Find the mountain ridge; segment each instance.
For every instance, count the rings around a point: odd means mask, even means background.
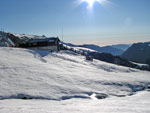
[[[144,42],[138,42],[140,43],[135,43],[124,52],[121,56],[122,58],[126,58],[126,59],[140,63],[147,63],[147,59],[148,61],[150,58],[150,42],[146,42],[142,43]]]
[[[121,55],[127,48],[128,50],[128,46],[129,48],[131,44],[122,44],[112,45],[104,46],[100,46],[93,44],[89,44],[77,45],[69,43],[63,43],[65,44],[72,47],[82,47],[97,51],[98,52],[109,53],[116,56],[117,55]]]

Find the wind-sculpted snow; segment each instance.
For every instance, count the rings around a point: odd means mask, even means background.
[[[150,72],[145,71],[141,71],[134,69],[129,68],[115,65],[95,60],[93,62],[85,60],[85,57],[69,51],[54,52],[52,53],[48,51],[33,50],[14,48],[0,48],[0,99],[32,99],[55,100],[63,100],[75,98],[90,99],[94,97],[98,99],[109,98],[115,96],[119,97],[124,96],[134,95],[137,91],[141,91],[145,90],[145,88],[150,82]]]

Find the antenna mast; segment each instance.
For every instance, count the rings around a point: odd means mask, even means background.
[[[63,34],[64,30],[63,32],[63,26],[62,29],[62,43],[63,41]]]

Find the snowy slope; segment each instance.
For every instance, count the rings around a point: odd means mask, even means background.
[[[123,100],[120,98],[125,98],[129,99],[133,97],[133,103],[136,99],[136,96],[146,95],[148,97],[141,97],[146,100],[150,97],[147,91],[143,92],[145,86],[150,83],[150,72],[145,71],[141,71],[134,69],[129,68],[106,63],[96,60],[92,62],[86,61],[84,56],[81,56],[72,52],[68,51],[57,52],[51,53],[48,51],[38,51],[25,49],[13,48],[0,48],[0,112],[5,113],[10,111],[15,113],[19,112],[24,111],[24,113],[28,112],[37,113],[39,110],[39,106],[43,104],[53,105],[54,110],[51,107],[51,111],[59,110],[56,106],[64,107],[66,102],[66,107],[70,106],[70,103],[76,103],[81,105],[81,109],[85,109],[83,106],[87,104],[87,102],[97,106],[97,110],[99,105],[105,104],[114,101],[122,102]],[[35,99],[26,101],[18,100],[22,98]],[[49,111],[43,111],[48,108],[43,106],[41,112],[45,113]],[[107,98],[102,101],[99,101],[96,99],[101,99],[102,98]],[[18,110],[19,103],[22,109]],[[13,104],[14,112],[10,106]],[[146,103],[142,105],[147,109]],[[29,104],[29,106],[25,106],[23,110],[25,104]],[[32,111],[33,106],[36,110]],[[119,106],[119,104],[113,106]],[[74,105],[72,105],[72,110]],[[78,110],[77,108],[73,110]],[[97,100],[96,102],[93,99]],[[31,110],[30,106],[31,104]],[[108,105],[105,106],[108,107]],[[147,110],[150,111],[150,109]]]

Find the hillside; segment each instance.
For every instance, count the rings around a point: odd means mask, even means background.
[[[141,63],[147,63],[148,60],[150,60],[150,42],[147,42],[143,43],[137,43],[133,44],[130,48],[126,49],[128,50],[126,51],[121,55],[122,57],[127,59],[130,60]]]
[[[125,67],[115,65],[96,60],[92,62],[86,61],[84,56],[68,51],[55,52],[53,53],[46,51],[33,50],[14,48],[0,48],[1,57],[0,62],[0,112],[3,113],[9,112],[13,113],[17,113],[21,112],[24,113],[28,112],[32,113],[59,112],[71,112],[70,109],[74,110],[73,113],[81,112],[80,113],[95,111],[93,112],[98,113],[101,111],[106,112],[104,113],[110,112],[110,113],[115,111],[119,113],[124,110],[130,112],[136,112],[137,109],[141,113],[143,113],[145,110],[150,111],[148,104],[150,104],[149,97],[149,93],[146,89],[146,87],[150,82],[150,72],[142,71]],[[127,108],[121,108],[121,105],[133,106],[137,106],[134,110]],[[113,104],[114,109],[110,107],[110,103],[116,103],[117,100],[117,104]],[[144,109],[137,108],[142,104]],[[127,100],[129,100],[129,103],[123,103]],[[20,100],[22,99],[29,99],[26,101]],[[99,110],[99,106],[104,105]],[[83,106],[87,106],[86,110]],[[104,99],[100,101],[97,99]],[[64,109],[67,107],[68,110]]]
[[[113,55],[121,55],[123,52],[123,50],[116,48],[115,48],[111,46],[105,46],[101,47],[94,45],[89,45],[85,44],[87,45],[81,45],[81,47],[89,48],[90,49],[98,51],[98,52],[109,53]]]
[[[109,53],[116,56],[117,55],[121,55],[129,46],[124,44],[123,46],[123,44],[117,45],[107,46],[103,46],[101,47],[97,45],[91,44],[76,45],[69,43],[63,43],[66,45],[73,47],[78,47],[87,48],[98,52],[105,53]]]
[[[115,48],[120,49],[123,51],[125,51],[130,47],[131,47],[132,44],[119,44],[115,45],[110,45]]]

